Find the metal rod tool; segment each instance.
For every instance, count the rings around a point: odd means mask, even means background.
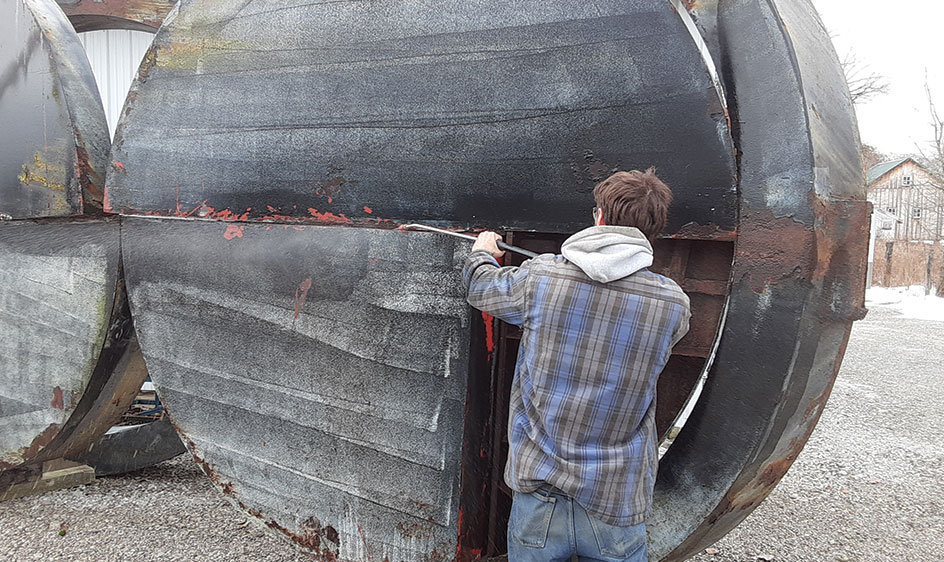
[[[433,232],[474,241],[477,237],[469,234],[465,234],[420,224],[408,224],[399,226],[399,230],[417,230]],[[497,244],[500,249],[512,252],[531,258],[535,258],[539,255],[534,252],[498,241]]]

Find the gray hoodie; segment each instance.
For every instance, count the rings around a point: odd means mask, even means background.
[[[650,243],[640,230],[634,227],[614,226],[605,225],[589,227],[569,237],[562,245],[562,253],[565,258],[577,266],[593,280],[605,283],[621,279],[653,264],[653,251]]]

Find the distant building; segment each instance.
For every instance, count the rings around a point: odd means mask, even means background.
[[[944,239],[944,180],[935,176],[911,158],[906,158],[875,165],[867,171],[868,198],[874,205],[876,212],[882,212],[878,236],[886,240],[938,242]]]

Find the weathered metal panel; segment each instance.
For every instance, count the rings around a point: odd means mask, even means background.
[[[740,155],[741,213],[729,307],[716,358],[703,392],[689,420],[660,466],[655,509],[650,528],[651,560],[682,560],[719,538],[745,518],[768,495],[798,455],[823,409],[841,360],[852,321],[862,315],[869,207],[865,201],[854,116],[842,72],[825,30],[808,0],[719,0],[720,48],[727,63],[725,81],[733,118],[740,126],[736,139]]]
[[[88,385],[92,384],[92,395],[98,391],[96,383],[102,376],[96,368],[110,325],[117,284],[119,253],[118,220],[41,223],[28,221],[0,222],[0,470],[37,458],[58,437],[74,414],[85,409],[81,402],[89,393]]]
[[[235,226],[212,221],[125,218],[123,253],[135,322],[151,378],[195,457],[234,502],[299,544],[329,559],[356,560],[438,560],[456,553],[460,456],[468,358],[469,315],[458,273],[469,243],[431,234],[372,229],[251,224]]]
[[[111,375],[130,334],[130,318],[119,277],[119,219],[87,219],[69,215],[100,214],[104,181],[103,172],[109,149],[108,135],[94,80],[80,42],[58,7],[51,1],[17,0],[4,3],[0,11],[0,115],[4,129],[0,139],[0,332],[0,471],[57,457],[95,441],[121,415],[123,385],[134,384]],[[16,479],[5,471],[3,480]]]
[[[466,2],[434,7],[422,2],[285,2],[275,9],[265,2],[240,3],[185,0],[158,34],[134,86],[116,140],[108,188],[110,206],[121,213],[373,224],[381,220],[427,220],[454,226],[500,227],[551,232],[569,232],[586,225],[593,184],[614,170],[655,165],[677,193],[668,231],[698,227],[731,232],[736,222],[733,151],[723,107],[698,48],[672,5],[664,0],[531,2]]]
[[[0,5],[0,122],[4,131],[0,138],[0,220],[76,215],[101,209],[104,182],[104,170],[110,143],[96,86],[83,50],[68,21],[54,3],[41,0],[9,0]]]

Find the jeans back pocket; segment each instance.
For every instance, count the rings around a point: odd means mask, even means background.
[[[626,527],[619,527],[607,524],[588,515],[590,525],[594,533],[600,553],[604,556],[612,558],[636,560],[637,555],[642,561],[647,541],[646,527],[644,523]]]
[[[556,498],[538,493],[532,493],[526,494],[515,492],[514,495],[511,516],[509,520],[509,533],[523,545],[528,547],[541,548],[545,546],[556,502]]]

